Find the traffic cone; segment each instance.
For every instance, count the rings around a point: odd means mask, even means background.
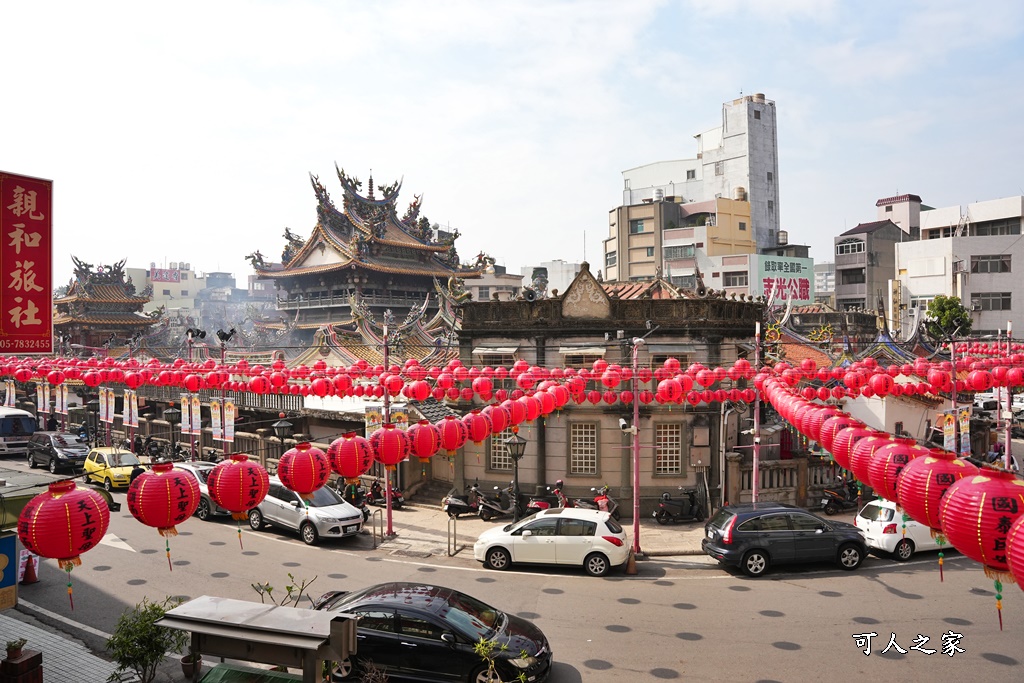
[[[23,577],[20,583],[23,585],[33,584],[39,581],[36,570],[33,555],[30,554],[27,559],[26,565]]]

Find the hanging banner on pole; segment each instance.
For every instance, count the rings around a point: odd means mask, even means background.
[[[14,392],[15,394],[14,381],[12,380],[5,380],[5,394],[4,407],[14,407]]]
[[[98,399],[98,404],[99,422],[109,422],[106,412],[107,408],[107,400],[108,388],[100,386],[99,388]]]
[[[943,448],[948,451],[954,451],[956,446],[955,441],[955,433],[956,417],[950,412],[944,412],[941,417],[942,422],[943,444]]]
[[[48,414],[50,412],[51,390],[51,385],[47,382],[43,384],[43,399],[42,408],[43,412]]]
[[[220,400],[215,398],[211,398],[210,403],[212,438],[215,440],[223,440],[222,423],[222,413],[221,415],[222,406]]]
[[[959,409],[960,447],[960,453],[963,455],[969,455],[971,452],[970,423],[971,407],[962,407]]]
[[[191,415],[190,423],[192,435],[200,435],[202,430],[201,415],[201,402],[198,394],[193,394],[190,401]]]
[[[372,406],[367,406],[365,409],[365,438],[369,438],[371,434],[381,428],[383,417],[382,412],[380,407]]]
[[[68,415],[68,393],[69,393],[67,385],[62,384],[59,388],[60,390],[59,394],[60,396],[60,413],[64,415]]]
[[[180,414],[180,433],[183,435],[190,435],[190,403],[188,393],[181,393],[179,397]]]
[[[115,410],[116,394],[113,388],[108,388],[107,395],[107,407],[106,411],[107,417],[107,421],[112,424],[115,419]]]
[[[134,428],[139,427],[139,419],[138,396],[136,390],[131,390],[130,403],[130,426]]]
[[[390,408],[390,415],[391,421],[398,429],[407,430],[409,426],[409,416],[407,406],[404,404],[393,404]]]
[[[46,412],[43,406],[43,387],[41,383],[37,383],[35,389],[36,387],[36,402],[37,412],[42,413]]]
[[[235,427],[236,407],[232,400],[226,400],[224,404],[224,440],[227,442],[233,442],[235,435]]]

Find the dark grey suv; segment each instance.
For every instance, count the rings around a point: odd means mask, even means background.
[[[76,435],[52,431],[41,431],[33,434],[29,443],[27,458],[28,463],[31,468],[41,465],[45,466],[52,474],[62,470],[82,470],[90,445],[84,441],[80,441]]]
[[[827,521],[795,506],[779,503],[753,503],[723,507],[705,526],[705,536],[701,543],[703,551],[723,564],[737,566],[750,576],[761,576],[772,564],[834,562],[846,570],[857,569],[868,553],[862,532],[852,524],[833,520]]]

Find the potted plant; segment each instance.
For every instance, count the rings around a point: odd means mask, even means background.
[[[196,679],[201,672],[203,661],[200,653],[195,652],[192,648],[190,643],[186,652],[182,657],[181,662],[182,672],[188,681],[194,680],[194,673]]]
[[[23,647],[28,641],[24,638],[20,638],[13,640],[6,641],[6,659],[16,659],[22,656]]]
[[[151,602],[146,598],[132,608],[126,609],[119,619],[111,637],[106,644],[107,650],[117,667],[107,680],[111,683],[122,680],[124,672],[132,672],[141,683],[152,683],[158,667],[165,659],[169,651],[179,653],[186,647],[190,637],[187,632],[156,625],[157,621],[163,617],[167,611],[181,604],[183,599],[168,597],[160,602]]]

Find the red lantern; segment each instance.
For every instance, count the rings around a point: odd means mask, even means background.
[[[860,423],[856,423],[842,428],[837,432],[832,442],[831,452],[837,463],[845,469],[850,469],[856,476],[856,470],[853,466],[853,450],[860,441],[868,437],[878,436],[883,434]]]
[[[467,427],[468,439],[475,444],[479,444],[486,440],[492,433],[492,425],[489,419],[478,410],[474,410],[462,417],[462,420]]]
[[[1007,561],[1011,572],[1020,587],[1024,590],[1024,516],[1021,516],[1013,525],[1007,535]]]
[[[369,470],[373,460],[373,453],[368,441],[354,432],[348,432],[331,443],[327,453],[332,469],[350,483]]]
[[[21,511],[18,521],[18,535],[25,548],[38,555],[58,560],[59,566],[67,571],[81,564],[80,555],[95,546],[105,535],[109,526],[110,513],[106,501],[95,491],[77,488],[74,480],[63,480],[49,484],[48,490],[32,498]]]
[[[869,475],[868,473],[870,464],[878,450],[892,443],[891,437],[887,433],[873,430],[872,434],[858,440],[850,450],[850,461],[846,466],[861,483],[867,483]],[[862,474],[864,478],[860,478],[858,472]]]
[[[683,392],[683,388],[679,381],[672,379],[664,379],[658,385],[656,395],[667,402],[678,402],[682,398]]]
[[[457,450],[463,446],[468,439],[468,430],[465,424],[454,415],[448,415],[443,419],[434,424],[439,429],[440,435],[440,447],[446,450],[449,455],[453,455]]]
[[[499,434],[509,427],[511,422],[511,416],[508,409],[500,405],[494,405],[485,406],[480,412],[491,420],[491,428],[492,434]]]
[[[1013,472],[985,468],[979,474],[962,479],[951,485],[941,502],[939,514],[943,532],[954,547],[965,555],[983,564],[986,575],[996,579],[1009,577],[1009,568],[1006,557],[1006,546],[1007,534],[1014,521],[1024,513],[1024,480],[1017,479]]]
[[[278,476],[285,487],[297,493],[304,499],[311,499],[313,492],[322,487],[328,482],[331,471],[330,461],[325,453],[320,449],[313,446],[307,442],[298,444],[284,453],[279,460],[277,471]]]
[[[897,484],[902,472],[911,460],[928,454],[928,449],[918,445],[914,439],[908,438],[897,438],[891,443],[877,450],[873,457],[869,459],[867,469],[868,482],[877,495],[894,502],[900,504]]]
[[[940,504],[948,488],[961,479],[978,474],[979,470],[976,466],[943,449],[933,448],[925,455],[910,461],[903,469],[896,483],[896,494],[902,508],[914,520],[929,527],[936,532],[942,532],[942,527],[939,512]]]
[[[196,510],[201,499],[198,482],[192,473],[172,467],[174,463],[163,462],[154,464],[150,470],[139,475],[131,484],[127,493],[127,502],[131,515],[145,525],[155,527],[161,535],[166,537],[178,535],[175,525],[186,521]]]
[[[215,466],[208,476],[207,485],[211,499],[221,507],[233,513],[232,517],[237,520],[247,519],[247,512],[264,500],[269,490],[269,476],[265,468],[257,462],[251,461],[243,454],[234,454],[227,460],[222,461]]]
[[[437,453],[441,445],[441,437],[440,430],[428,420],[422,420],[409,427],[408,434],[410,445],[410,453],[424,463],[428,462],[431,457]]]
[[[864,426],[862,423],[844,412],[837,415],[826,419],[820,428],[818,441],[825,450],[834,453],[832,445],[832,442],[839,430],[849,426]]]
[[[397,428],[395,424],[385,423],[371,435],[369,440],[374,454],[374,459],[383,464],[387,470],[394,470],[399,463],[406,459],[409,455],[411,447],[407,433],[403,430]]]

